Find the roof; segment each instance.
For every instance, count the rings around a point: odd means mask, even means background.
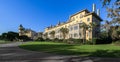
[[[101,21],[103,21],[100,16],[99,17],[96,13],[92,12],[85,15],[86,16],[93,14],[91,15],[93,15]]]
[[[83,9],[85,10],[82,10],[70,16],[71,17],[76,15],[84,11],[87,11],[85,12],[90,13],[87,9]]]
[[[84,16],[87,16],[92,14],[93,15],[101,21],[103,21],[100,16],[99,16],[95,13],[94,12],[90,12],[86,9],[82,10],[70,16],[71,17],[76,15],[84,11],[88,13]],[[69,21],[62,24],[57,25],[59,26],[54,26],[56,27],[66,24],[70,22],[71,22],[73,21]],[[48,27],[46,28],[51,29],[55,27],[50,28],[52,27]]]

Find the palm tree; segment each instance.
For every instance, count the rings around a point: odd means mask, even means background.
[[[94,22],[92,23],[90,23],[89,26],[88,30],[91,31],[96,27],[99,25]],[[96,32],[97,32],[97,31],[96,30]]]
[[[99,25],[94,22],[93,22],[89,24],[89,28],[88,29],[89,31],[93,31],[94,28],[98,26]],[[93,38],[95,37],[91,38],[93,44],[95,44],[95,42],[93,42]],[[96,32],[95,35],[96,35],[100,32],[96,31],[94,31]]]
[[[90,23],[90,28],[96,28],[94,27],[99,26],[94,22],[92,23]]]
[[[80,27],[83,28],[83,43],[85,43],[86,35],[86,30],[88,30],[89,26],[84,22],[82,23],[81,23]]]
[[[39,32],[38,35],[38,37],[43,37],[43,32]]]
[[[55,31],[51,31],[50,34],[54,40],[55,37]]]
[[[62,34],[64,41],[65,39],[65,38],[69,31],[68,28],[61,28],[60,31]]]
[[[48,38],[48,33],[45,33],[44,36],[46,38]]]

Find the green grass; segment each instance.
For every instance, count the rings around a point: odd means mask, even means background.
[[[18,46],[21,48],[29,50],[36,51],[44,52],[57,54],[68,55],[74,55],[85,56],[100,57],[120,57],[120,46],[116,46],[111,44],[97,45],[73,45],[62,43],[47,42],[31,42]]]
[[[9,43],[11,42],[9,41],[0,40],[0,44]]]

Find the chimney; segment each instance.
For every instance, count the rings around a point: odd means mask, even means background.
[[[97,9],[97,15],[100,16],[100,9]]]
[[[93,7],[93,12],[96,12],[96,6],[93,2],[93,6],[92,9]]]

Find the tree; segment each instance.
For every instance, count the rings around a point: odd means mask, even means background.
[[[64,41],[65,39],[65,38],[69,32],[68,28],[61,28],[60,31],[62,34]]]
[[[0,36],[0,40],[3,40],[1,38],[1,34]]]
[[[43,32],[39,32],[38,35],[38,37],[43,37]]]
[[[82,23],[81,23],[80,27],[83,28],[83,43],[87,42],[85,41],[86,39],[86,29],[87,31],[90,26],[88,25],[84,22]]]
[[[44,36],[47,40],[48,37],[48,35],[47,31],[44,35]]]
[[[13,41],[18,39],[19,35],[19,34],[15,32],[10,31],[7,33],[2,33],[1,38],[2,40]]]
[[[19,36],[19,40],[24,41],[32,40],[27,36],[25,35],[21,35],[23,36]]]
[[[111,18],[110,25],[111,25],[111,27],[114,27],[114,28],[113,28],[110,30],[111,31],[111,36],[114,39],[118,37],[120,38],[119,35],[120,35],[119,31],[120,31],[119,28],[120,28],[120,0],[114,0],[114,1],[113,0],[101,0],[103,4],[103,7],[105,7],[107,9],[107,13],[108,13],[107,17]],[[119,26],[118,28],[117,26]],[[116,28],[115,27],[116,27]],[[109,33],[108,34],[109,34]]]
[[[54,40],[55,37],[55,31],[51,31],[50,34]]]

